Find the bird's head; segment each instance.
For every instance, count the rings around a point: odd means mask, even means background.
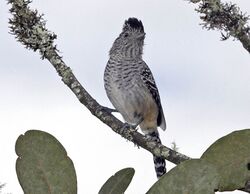
[[[142,22],[136,18],[131,17],[126,20],[125,20],[122,31],[119,36],[115,41],[110,51],[110,54],[118,54],[125,55],[129,57],[141,56],[143,48],[145,36],[144,28]]]
[[[145,36],[144,28],[142,22],[136,18],[130,18],[127,20],[125,20],[125,24],[124,22],[122,33],[119,35],[121,36],[125,39],[127,39],[137,41],[144,40]]]

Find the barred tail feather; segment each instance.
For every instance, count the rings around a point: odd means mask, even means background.
[[[165,165],[166,167],[165,159],[163,157],[159,157],[153,156],[154,163],[155,167],[156,174],[158,179],[166,173],[166,169]]]
[[[166,173],[166,163],[164,158],[162,157],[160,157],[153,155],[154,164],[156,173],[158,179]],[[147,136],[150,140],[156,141],[157,143],[161,143],[161,141],[159,137],[159,133],[157,131],[153,131],[155,132],[148,133]]]

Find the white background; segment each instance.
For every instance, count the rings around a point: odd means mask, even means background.
[[[167,131],[161,134],[162,141],[167,147],[175,140],[180,152],[192,157],[200,157],[207,147],[219,138],[235,130],[250,127],[250,71],[249,54],[242,46],[240,42],[232,39],[220,41],[220,32],[203,30],[200,24],[199,14],[194,11],[195,6],[185,1],[115,0],[69,1],[63,0],[34,0],[30,7],[38,9],[40,13],[44,13],[47,21],[47,27],[58,35],[56,43],[66,64],[71,67],[78,79],[87,90],[100,104],[111,107],[104,90],[103,83],[103,73],[108,57],[108,52],[113,42],[121,31],[124,20],[132,16],[137,17],[143,21],[146,34],[144,58],[154,74],[160,93],[167,123]],[[41,60],[39,54],[27,50],[8,33],[8,10],[11,5],[6,5],[6,1],[0,1],[0,55],[1,59],[0,66],[0,151],[1,155],[0,172],[0,183],[6,183],[3,193],[22,193],[15,172],[15,161],[17,157],[14,148],[17,137],[30,129],[37,129],[47,131],[56,137],[64,146],[75,165],[78,181],[78,193],[96,194],[104,182],[117,171],[126,167],[134,167],[136,171],[134,178],[127,191],[128,194],[134,194],[145,193],[156,180],[151,154],[142,149],[138,149],[132,144],[119,136],[92,115],[85,107],[81,105],[73,94],[62,82],[50,63],[45,60]],[[243,12],[250,14],[250,1],[244,0],[235,0]],[[168,170],[173,167],[172,163],[167,163]],[[242,193],[238,191],[233,193]]]

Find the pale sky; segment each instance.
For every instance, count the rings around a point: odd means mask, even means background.
[[[103,86],[103,73],[108,57],[108,52],[113,42],[121,31],[124,20],[130,17],[136,17],[143,22],[146,35],[144,54],[144,59],[151,69],[153,73],[158,86],[167,123],[167,130],[160,133],[163,144],[169,147],[174,140],[182,153],[197,159],[217,139],[233,131],[250,127],[250,69],[249,54],[242,46],[240,42],[232,39],[220,41],[220,32],[203,30],[200,24],[199,14],[194,11],[195,6],[185,1],[115,0],[70,1],[62,0],[35,0],[30,7],[38,9],[40,13],[44,13],[48,28],[57,34],[58,38],[56,42],[66,64],[72,68],[74,73],[78,79],[87,90],[100,104],[111,107]],[[15,172],[15,162],[17,157],[14,150],[15,142],[19,135],[30,129],[38,129],[48,132],[57,138],[64,146],[75,165],[78,181],[78,194],[84,193],[93,194],[97,193],[105,181],[118,170],[127,167],[135,167],[135,175],[126,193],[131,194],[145,193],[156,180],[151,153],[142,149],[138,149],[132,144],[119,136],[97,119],[82,105],[78,101],[71,91],[64,85],[50,63],[45,60],[41,60],[39,54],[27,50],[8,33],[7,23],[9,16],[8,12],[9,6],[5,1],[0,1],[0,35],[1,39],[0,50],[1,61],[0,68],[0,127],[1,131],[0,142],[1,163],[0,168],[0,182],[7,184],[2,193],[22,194]],[[235,0],[243,12],[250,14],[250,1],[244,0]],[[167,163],[168,170],[173,167],[172,163]],[[243,192],[236,191],[229,193],[238,194]]]

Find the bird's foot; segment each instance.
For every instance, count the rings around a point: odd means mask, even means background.
[[[145,135],[145,140],[154,142],[159,143],[161,143],[158,132],[156,131],[154,131]]]
[[[140,119],[136,122],[138,123],[132,124],[124,123],[127,124],[130,126],[130,130],[133,132],[137,131],[138,129],[139,123],[140,125],[143,120],[143,119],[141,116]]]
[[[126,122],[126,124],[125,122],[123,126],[124,130],[128,130],[132,132],[135,132],[139,129],[137,127],[139,126],[136,124],[130,124]]]
[[[133,138],[131,133],[136,132],[138,130],[137,127],[139,125],[128,124],[130,123],[124,123],[121,129],[121,135],[130,141],[133,141]]]

